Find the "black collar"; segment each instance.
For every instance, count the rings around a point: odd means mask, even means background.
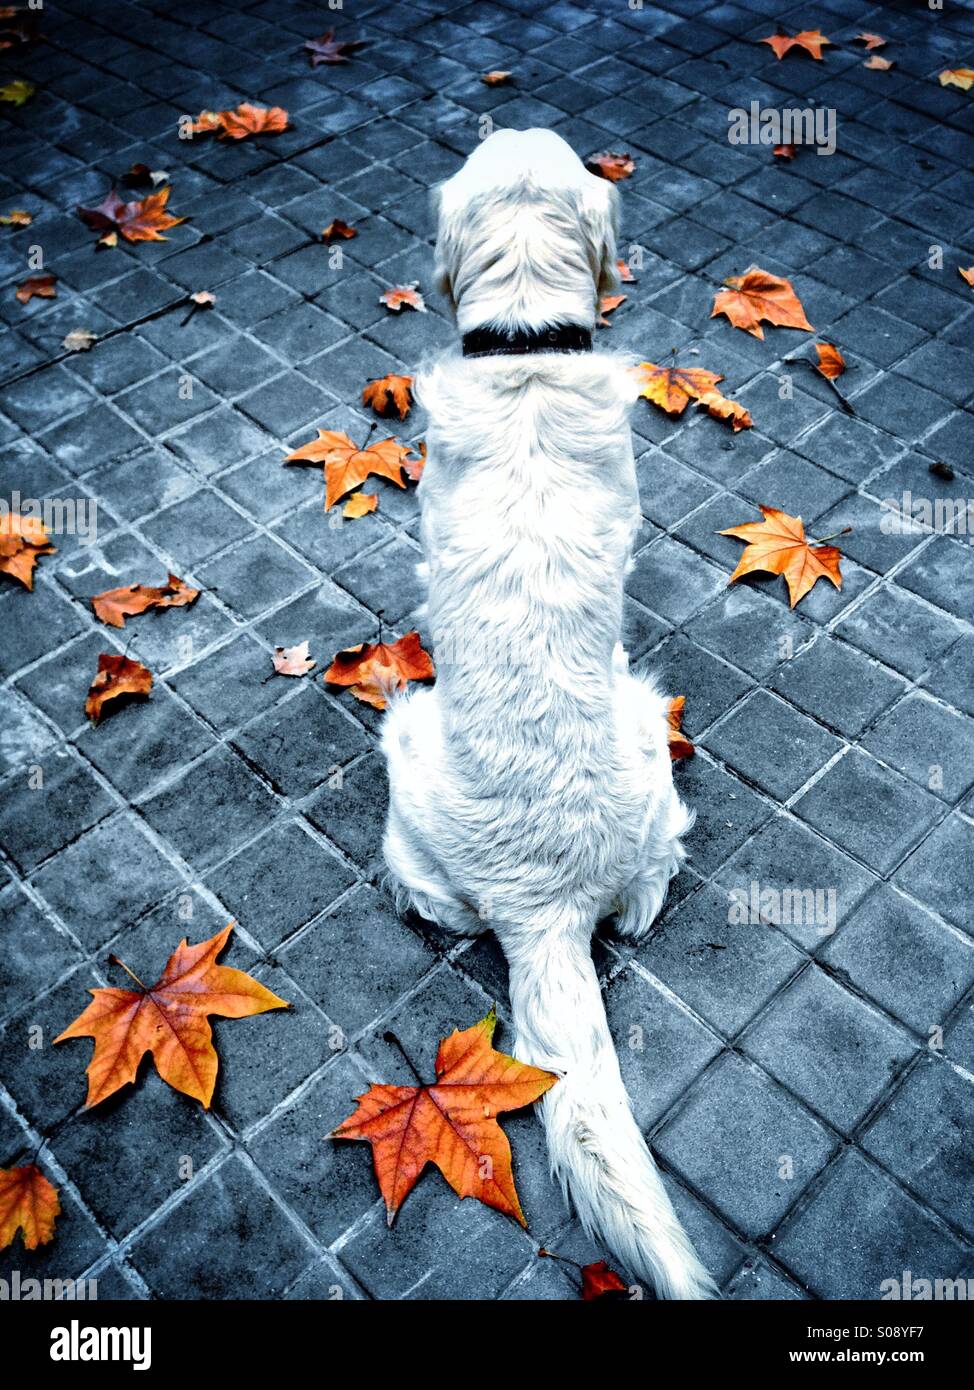
[[[520,330],[509,333],[486,327],[475,329],[462,337],[462,352],[464,357],[478,357],[496,355],[518,355],[542,352],[587,352],[592,350],[592,331],[578,325],[565,325],[560,327],[532,330]]]

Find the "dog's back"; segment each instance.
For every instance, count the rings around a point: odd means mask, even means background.
[[[691,822],[672,785],[663,701],[654,688],[630,675],[620,644],[624,574],[640,518],[628,417],[632,393],[621,361],[608,354],[547,351],[541,325],[568,324],[584,341],[593,324],[597,294],[614,276],[614,196],[552,132],[498,132],[443,189],[437,257],[443,285],[455,302],[460,328],[508,339],[507,356],[445,356],[418,383],[429,416],[428,459],[420,485],[437,685],[394,700],[383,733],[392,797],[383,848],[402,899],[454,931],[495,930],[507,955],[518,1055],[561,1076],[541,1105],[552,1164],[587,1229],[600,1232],[635,1275],[648,1277],[669,1298],[707,1298],[714,1289],[681,1228],[630,1110],[591,958],[590,941],[597,918],[614,906],[633,936],[648,929],[683,853],[678,839]]]

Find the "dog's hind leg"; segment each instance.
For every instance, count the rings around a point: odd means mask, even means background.
[[[436,718],[430,692],[420,690],[391,707],[382,737],[389,775],[390,803],[382,846],[392,888],[400,913],[410,909],[447,930],[462,935],[477,935],[487,930],[489,924],[478,915],[476,909],[458,895],[436,855],[434,831],[424,822],[429,818],[431,765],[435,756],[436,740],[431,730]]]
[[[663,861],[658,861],[642,867],[620,895],[617,901],[617,916],[613,926],[617,934],[629,940],[639,941],[645,938],[659,913],[666,895],[670,879],[677,870],[682,855]]]
[[[481,934],[488,929],[488,925],[471,906],[456,895],[433,855],[425,848],[415,830],[393,804],[390,808],[383,843],[384,856],[388,867],[390,883],[400,914],[411,908],[422,917],[455,934],[469,936]]]

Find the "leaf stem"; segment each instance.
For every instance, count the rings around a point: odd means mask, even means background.
[[[569,1257],[552,1252],[542,1247],[537,1251],[538,1257],[547,1257],[571,1264],[577,1269],[582,1271],[583,1267],[580,1263]]]
[[[398,1036],[392,1030],[387,1030],[383,1035],[384,1040],[392,1044],[397,1048],[413,1074],[419,1086],[424,1086],[425,1084],[418,1070],[407,1052]]]
[[[119,966],[130,976],[144,993],[148,993],[149,990],[133,971],[119,958],[112,953],[109,958],[110,962]]]
[[[826,537],[815,540],[815,545],[821,545],[840,536],[851,533],[854,529],[850,526],[846,526],[840,530]]]

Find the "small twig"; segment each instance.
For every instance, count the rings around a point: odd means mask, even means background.
[[[397,1035],[392,1030],[387,1030],[383,1035],[384,1040],[394,1045],[398,1050],[407,1064],[416,1080],[417,1084],[421,1086],[425,1085],[419,1072]]]

